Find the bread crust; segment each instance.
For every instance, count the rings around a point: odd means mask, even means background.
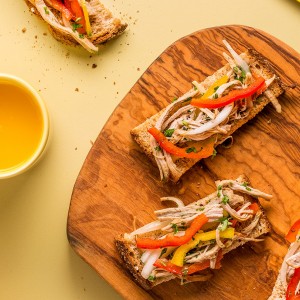
[[[161,115],[164,111],[164,109],[149,118],[144,122],[131,130],[131,134],[133,138],[151,160],[156,164],[150,145],[150,134],[148,133],[148,129],[154,126]],[[259,97],[259,101],[254,101],[254,106],[250,111],[247,117],[236,121],[231,127],[227,134],[221,135],[216,134],[212,136],[216,139],[215,146],[221,144],[226,138],[230,136],[239,128],[257,115],[271,101],[263,94]],[[241,55],[248,58],[249,63],[257,68],[265,78],[272,78],[275,74],[269,62],[253,49],[250,49],[245,53]],[[175,162],[178,173],[173,173],[170,169],[170,180],[176,182],[180,179],[181,176],[200,160],[184,158],[178,158]],[[218,79],[225,75],[229,70],[229,65],[227,64],[212,75],[206,78],[202,83],[207,87],[211,85]],[[283,86],[279,77],[275,77],[275,79],[268,88],[274,94],[276,98],[284,92]],[[197,148],[197,143],[194,144]]]
[[[170,274],[170,277],[165,278],[151,282],[142,277],[141,274],[143,268],[143,264],[141,260],[141,251],[136,247],[135,238],[132,237],[125,233],[126,234],[121,234],[115,238],[116,247],[127,268],[133,276],[136,282],[142,287],[146,290],[148,290],[159,284],[170,280],[176,278]],[[261,236],[270,232],[271,227],[269,222],[263,209],[256,199],[248,195],[244,194],[242,195],[252,202],[258,203],[262,212],[259,222],[249,236],[251,238],[257,238]],[[223,255],[245,244],[246,241],[239,240],[241,241],[235,240],[230,247],[223,249]],[[246,177],[242,177],[244,181],[249,183],[249,181]],[[208,198],[213,195],[212,193]]]
[[[110,11],[98,0],[91,0],[86,4],[91,7],[89,15],[92,29],[92,35],[88,38],[94,45],[98,45],[106,42],[120,35],[124,32],[128,25],[119,19],[114,17]],[[80,44],[69,34],[67,34],[55,28],[48,24],[48,28],[53,37],[60,42],[68,45],[75,46]],[[29,8],[31,12],[43,20],[40,14],[33,4],[28,0],[24,0]],[[59,13],[54,10],[53,9],[53,13],[60,19]]]

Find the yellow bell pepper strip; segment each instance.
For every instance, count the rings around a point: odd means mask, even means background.
[[[89,16],[88,11],[87,9],[85,0],[80,0],[81,7],[83,12],[85,23],[85,27],[87,35],[91,36],[92,32]]]
[[[184,264],[184,259],[187,253],[194,248],[201,242],[209,241],[215,239],[216,239],[216,230],[211,230],[213,231],[198,233],[196,234],[191,241],[186,244],[183,245],[176,249],[171,260],[171,262],[175,265],[179,266],[183,266]],[[234,236],[234,228],[230,227],[223,231],[220,231],[220,236],[221,238],[232,239]]]
[[[262,93],[265,89],[266,88],[265,79],[262,77],[258,77],[253,83],[246,88],[244,89],[238,89],[230,91],[227,95],[224,96],[217,99],[211,99],[193,98],[191,102],[191,105],[202,108],[218,108],[223,107],[235,101],[242,99],[247,98],[255,94],[256,93]]]
[[[169,272],[170,273],[182,276],[190,275],[195,273],[206,269],[210,267],[210,260],[206,260],[206,261],[200,263],[196,263],[189,265],[181,267],[174,264],[170,261],[166,261],[165,259],[158,259],[153,265],[158,268],[163,269]],[[220,262],[223,257],[222,251],[220,250],[217,255],[216,264],[215,269],[219,269],[221,267],[221,263]]]
[[[137,237],[136,242],[138,248],[143,249],[155,249],[173,246],[180,246],[190,241],[195,234],[200,230],[202,226],[208,222],[208,219],[206,215],[202,213],[202,214],[198,215],[192,222],[189,228],[185,230],[185,235],[179,237],[172,234],[167,235],[165,238],[161,239],[141,238]]]
[[[299,233],[300,229],[300,219],[298,220],[293,224],[285,238],[287,238],[285,239],[291,243],[295,242],[296,238]]]
[[[229,79],[227,75],[224,75],[224,76],[214,82],[208,89],[200,98],[201,99],[207,99],[212,95],[214,94],[216,88],[226,83],[227,83],[228,79]]]
[[[148,131],[155,139],[158,143],[161,148],[165,150],[165,151],[178,157],[182,157],[194,159],[199,159],[206,158],[210,156],[214,153],[214,140],[210,139],[207,143],[203,144],[203,148],[198,151],[193,147],[191,147],[181,148],[175,145],[167,139],[165,135],[155,127],[151,127],[153,128],[148,129]]]

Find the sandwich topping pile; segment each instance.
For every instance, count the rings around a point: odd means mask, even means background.
[[[172,197],[161,198],[164,200],[174,201],[178,206],[155,211],[157,220],[138,229],[129,234],[122,235],[116,239],[116,245],[127,266],[141,286],[148,289],[162,282],[178,277],[182,283],[208,280],[212,275],[208,269],[220,269],[220,262],[224,254],[249,241],[261,241],[258,237],[269,231],[269,224],[260,206],[255,198],[261,197],[269,200],[272,196],[253,188],[245,181],[245,177],[241,176],[236,180],[225,180],[216,182],[217,188],[216,192],[204,198],[185,206],[180,199]]]
[[[287,241],[291,243],[288,251],[285,257],[276,282],[271,296],[270,296],[269,300],[300,300],[300,219],[293,224],[293,225],[286,236]]]
[[[276,98],[283,92],[278,77],[270,70],[268,65],[258,55],[254,50],[238,55],[225,39],[223,41],[231,56],[224,52],[224,57],[229,63],[201,83],[194,81],[192,89],[171,103],[162,111],[141,125],[132,130],[132,134],[136,141],[151,158],[155,160],[160,172],[161,179],[177,181],[182,174],[200,159],[209,157],[215,153],[214,147],[228,139],[235,130],[257,114],[267,103],[272,102],[277,112],[281,112],[281,107]],[[148,141],[145,140],[145,131],[149,131]]]
[[[119,35],[126,29],[127,25],[126,23],[122,23],[118,18],[113,17],[110,11],[104,7],[99,0],[25,0],[33,13],[34,13],[41,17],[44,21],[48,23],[50,31],[56,39],[67,44],[73,45],[80,44],[87,50],[92,53],[98,51],[98,47],[95,45],[105,42],[110,39]]]

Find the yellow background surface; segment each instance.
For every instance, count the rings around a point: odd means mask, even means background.
[[[237,24],[251,26],[265,31],[278,38],[300,53],[300,3],[292,0],[210,0],[169,1],[163,0],[138,0],[102,1],[112,12],[130,25],[122,36],[100,48],[99,53],[93,56],[81,48],[66,47],[53,39],[44,23],[30,13],[22,0],[6,1],[2,0],[0,14],[0,72],[10,73],[21,77],[33,85],[40,93],[48,106],[52,123],[52,136],[48,151],[38,166],[22,176],[0,182],[0,299],[11,300],[61,299],[65,300],[82,299],[120,299],[116,292],[97,275],[95,271],[77,256],[69,246],[66,235],[66,222],[72,189],[83,162],[96,137],[114,109],[146,69],[171,43],[184,36],[204,28],[222,25]]]

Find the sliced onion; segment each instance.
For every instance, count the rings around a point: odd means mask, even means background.
[[[137,229],[130,234],[132,236],[147,233],[153,231],[158,230],[164,227],[170,223],[168,221],[164,222],[156,221],[154,221],[144,226]]]
[[[191,136],[200,134],[212,129],[217,126],[221,123],[226,120],[226,119],[230,114],[233,108],[233,104],[232,104],[225,106],[222,110],[217,116],[216,118],[210,121],[195,129],[187,131],[183,130],[179,130],[178,133],[184,136]]]
[[[235,61],[237,65],[241,67],[246,73],[250,73],[250,70],[248,65],[246,61],[241,58],[241,56],[236,53],[231,46],[226,40],[223,40],[223,42],[226,47],[231,54]]]
[[[149,256],[147,260],[146,259],[145,264],[141,273],[141,276],[146,279],[148,279],[148,278],[155,267],[153,265],[157,259],[158,259],[160,255],[162,250],[160,249],[157,249],[153,250],[148,250],[152,252]]]
[[[282,266],[280,270],[279,274],[281,281],[285,284],[287,284],[287,280],[286,279],[287,275],[288,265],[286,262],[286,260],[294,254],[298,249],[300,245],[300,243],[299,242],[295,242],[293,243],[292,243],[286,255],[282,264]]]
[[[175,203],[176,203],[177,207],[180,208],[184,207],[185,206],[181,199],[174,197],[169,196],[167,197],[163,197],[159,199],[163,202],[164,201],[171,201]]]

